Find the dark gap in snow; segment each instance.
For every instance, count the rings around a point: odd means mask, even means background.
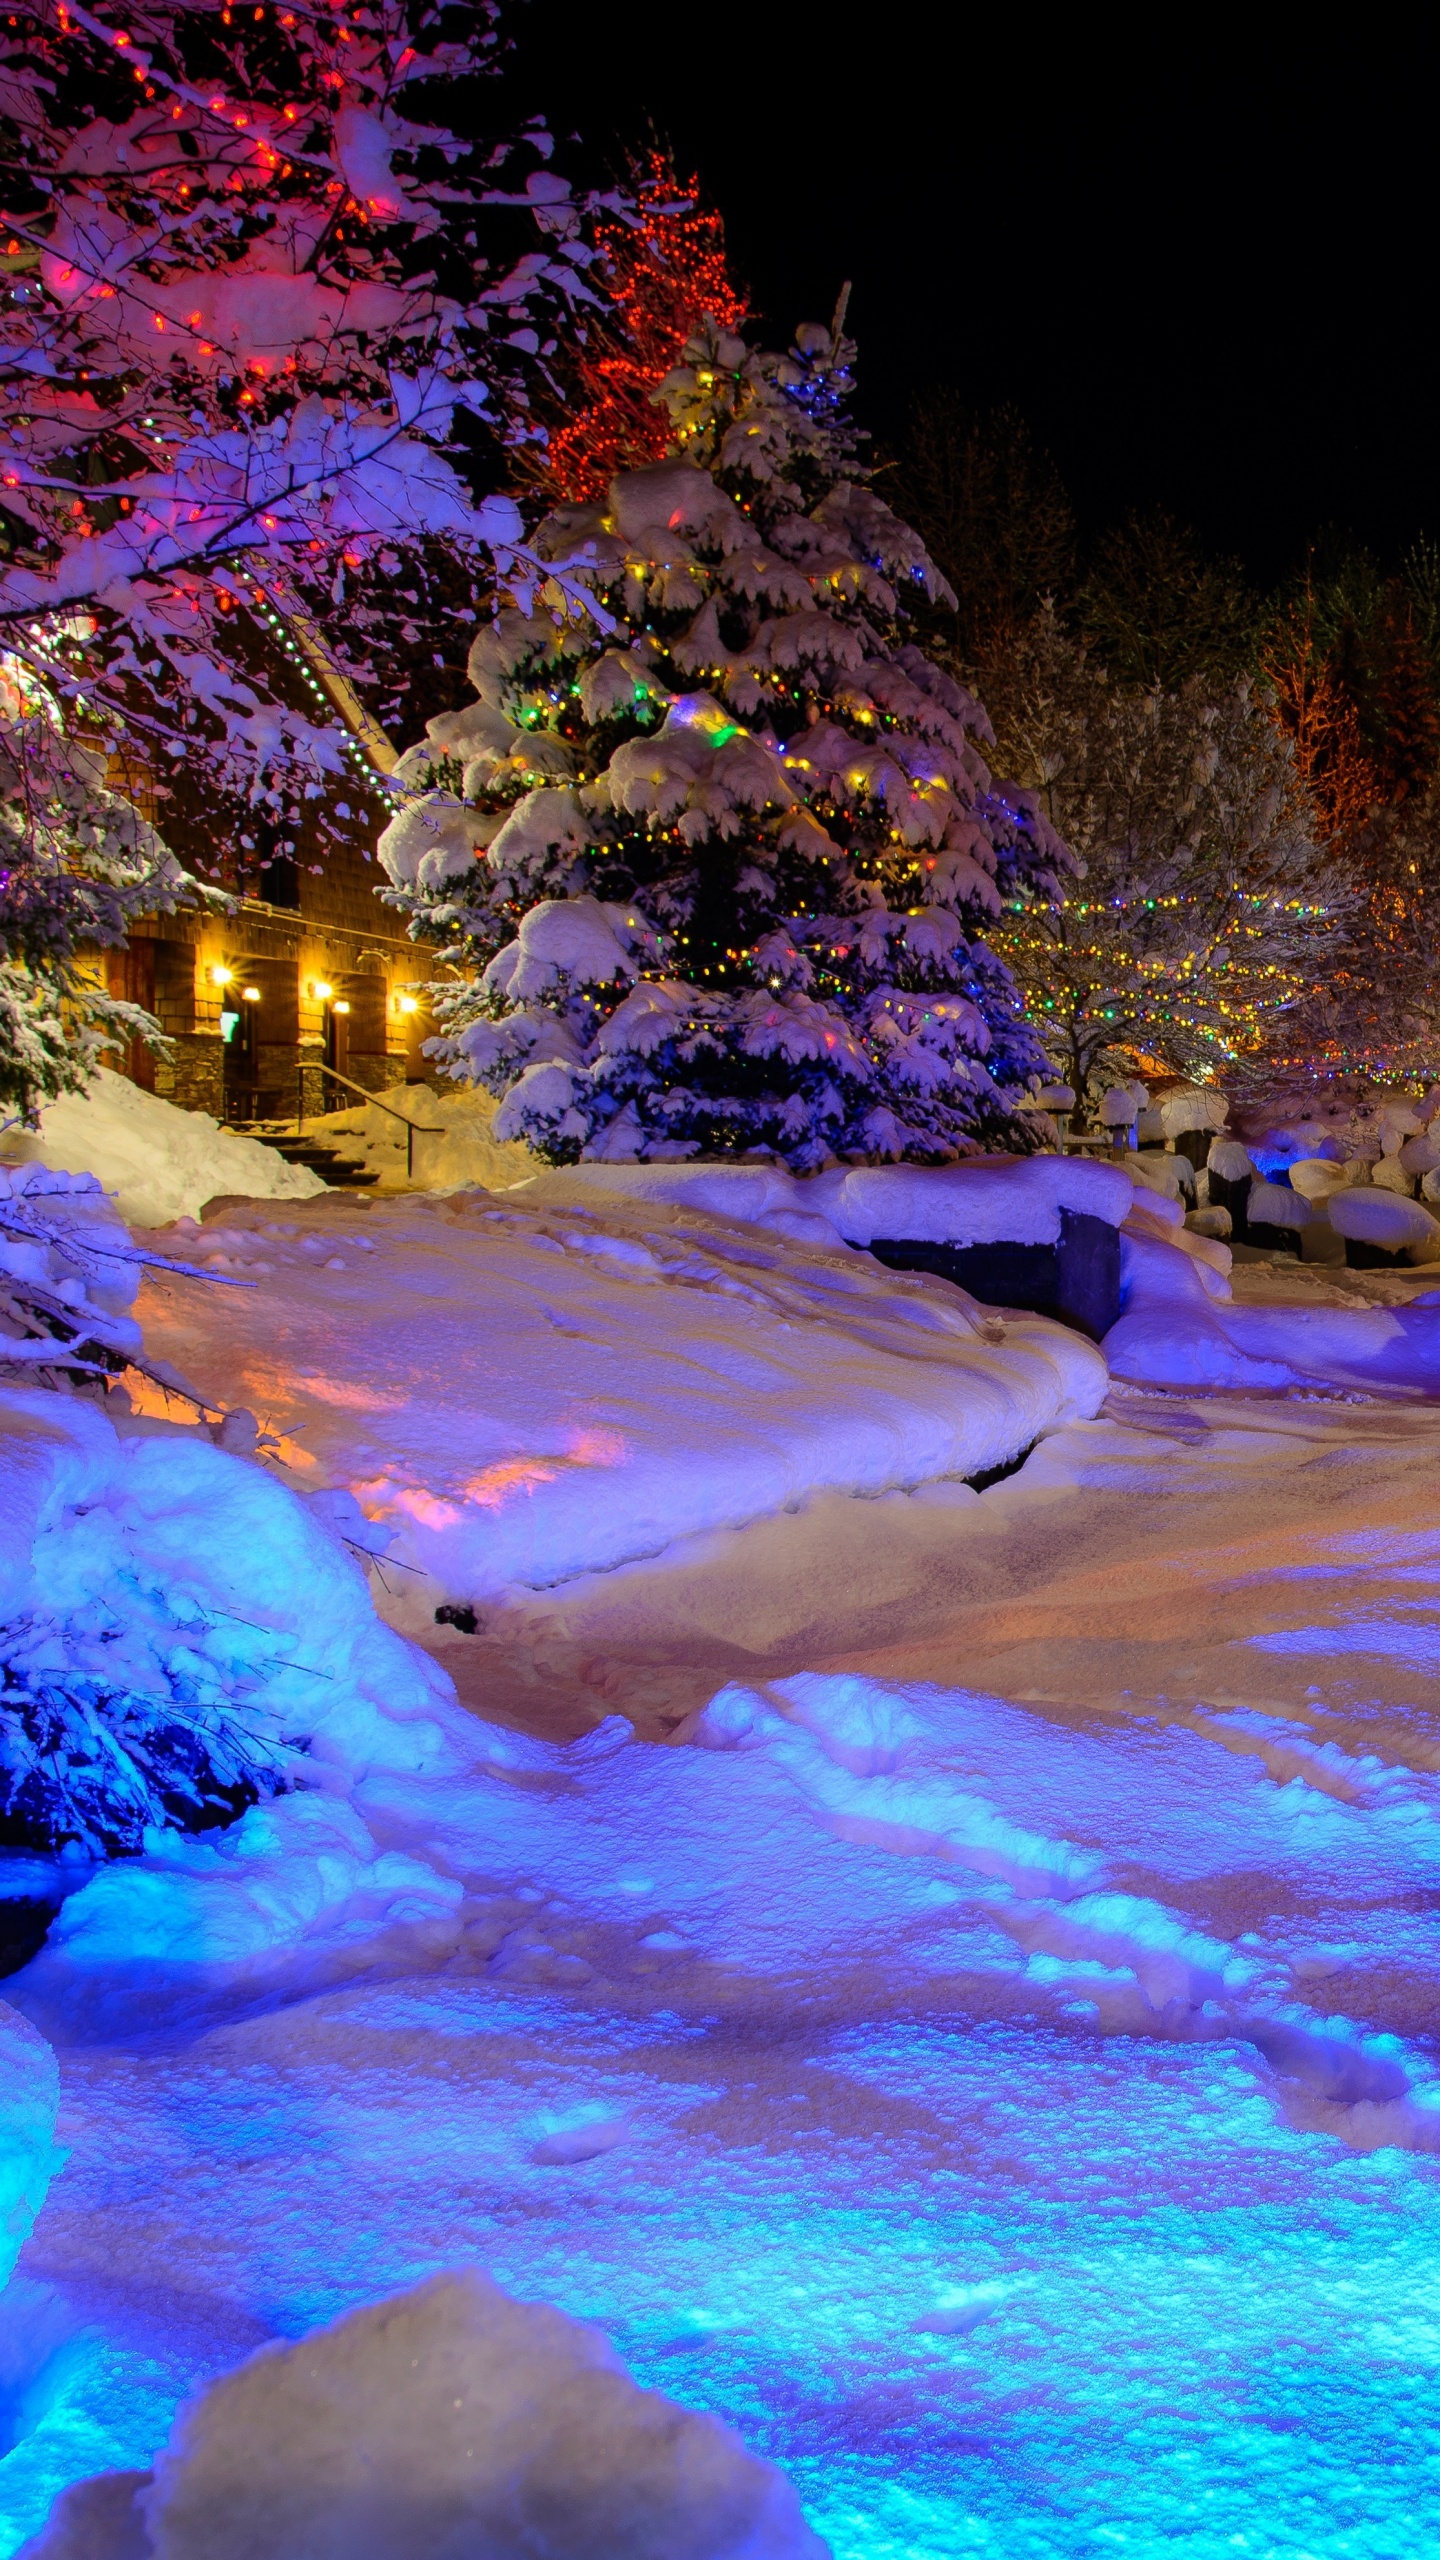
[[[965,1482],[978,1493],[1016,1474],[1024,1465],[1038,1443],[1033,1441],[1015,1456],[965,1478]]]

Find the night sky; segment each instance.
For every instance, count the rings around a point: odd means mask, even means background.
[[[854,279],[850,324],[860,343],[861,420],[882,436],[897,430],[914,389],[947,381],[976,403],[1014,402],[1059,465],[1087,533],[1135,507],[1161,503],[1266,579],[1285,572],[1326,525],[1360,536],[1389,559],[1422,530],[1440,536],[1440,406],[1435,383],[1437,182],[1429,55],[1368,33],[1383,20],[1292,15],[1287,53],[1267,12],[1168,12],[1107,29],[1096,15],[1014,7],[990,14],[900,5],[844,14],[782,0],[734,13],[549,6],[531,0],[506,12],[517,45],[508,79],[511,109],[544,109],[576,172],[599,175],[654,126],[724,214],[732,261],[771,337],[831,312],[840,281]]]

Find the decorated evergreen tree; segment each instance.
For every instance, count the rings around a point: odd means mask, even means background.
[[[123,943],[134,915],[171,910],[200,893],[125,791],[110,788],[106,755],[65,733],[59,704],[12,663],[0,663],[0,1114],[15,1113],[32,1124],[43,1100],[88,1086],[104,1049],[139,1036],[158,1048],[164,1045],[158,1023],[140,1008],[99,988],[93,976],[94,953]]]
[[[991,783],[984,710],[908,636],[911,601],[948,594],[919,541],[868,486],[844,414],[854,349],[836,325],[803,329],[789,355],[762,355],[711,329],[662,386],[675,438],[667,460],[616,476],[602,502],[555,512],[532,538],[540,556],[588,559],[594,615],[577,616],[554,589],[534,615],[503,611],[470,653],[476,703],[432,722],[399,773],[422,790],[381,839],[394,899],[476,976],[441,1000],[446,1064],[505,1097],[495,1128],[555,1160],[772,1151],[800,1171],[838,1155],[942,1159],[998,1138],[1025,1144],[1011,1111],[1044,1060],[1008,972],[982,936],[1010,897],[1056,894],[1064,851],[1033,796]]]
[[[603,497],[613,473],[663,458],[671,439],[670,420],[653,395],[679,362],[692,335],[707,322],[725,332],[742,328],[748,307],[727,273],[721,217],[700,205],[698,179],[682,186],[669,153],[656,150],[630,170],[628,196],[601,209],[590,231],[609,308],[605,316],[590,316],[573,339],[570,412],[536,451],[537,470],[550,496],[571,502]]]

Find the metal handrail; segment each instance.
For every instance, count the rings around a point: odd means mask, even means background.
[[[417,1124],[373,1093],[329,1066],[318,1062],[304,1062],[297,1068],[297,1098],[296,1131],[297,1139],[302,1135],[304,1080],[307,1073],[316,1073],[358,1095],[364,1103],[374,1105],[401,1122],[407,1130],[407,1181],[413,1180],[413,1134],[445,1135],[445,1130],[424,1124]]]

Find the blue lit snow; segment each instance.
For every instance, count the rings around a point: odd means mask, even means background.
[[[468,1769],[375,1769],[352,1796],[269,1810],[203,1857],[113,1875],[68,1906],[64,1935],[8,1992],[59,2049],[69,2147],[0,2314],[0,2554],[15,2550],[70,2480],[151,2460],[183,2395],[261,2345],[458,2264],[600,2323],[641,2381],[723,2417],[789,2473],[839,2560],[1079,2560],[1098,2551],[1392,2560],[1440,2547],[1440,2052],[1439,1524],[1431,1529],[1439,1422],[1426,1412],[1142,1405],[1057,1434],[1020,1476],[967,1506],[837,1502],[554,1595],[521,1628],[533,1656],[624,1695],[626,1610],[645,1680],[709,1700],[671,1749],[636,1740],[618,1715],[573,1745],[473,1725]],[[721,1630],[752,1645],[755,1674],[703,1677]],[[825,1621],[828,1644],[797,1669],[786,1626]]]
[[[484,1843],[458,1932],[422,1966],[391,1942],[371,1974],[186,2020],[120,2041],[100,1991],[64,2059],[73,2157],[26,2257],[28,2279],[81,2306],[90,2344],[0,2471],[8,2550],[77,2472],[146,2462],[194,2378],[443,2266],[476,2260],[509,2288],[599,2321],[643,2380],[721,2413],[796,2478],[812,2521],[847,2560],[985,2551],[1063,2555],[1103,2547],[1369,2555],[1421,2548],[1440,2481],[1440,2429],[1429,2406],[1440,2341],[1429,2064],[1423,2033],[1378,2041],[1333,2013],[1381,1968],[1398,2018],[1410,1968],[1419,2005],[1436,1880],[1432,1780],[1420,1774],[1376,1817],[1183,1725],[1074,1723],[981,1696],[802,1679],[782,1695],[811,1729],[735,1693],[721,1705],[748,1748],[645,1751],[612,1728],[568,1752],[514,1744],[514,1774],[444,1791],[386,1780],[368,1809],[449,1864]],[[841,1770],[817,1742],[829,1716],[852,1765],[876,1733],[878,1773]],[[1106,1959],[1062,1947],[1083,1912]],[[1274,2072],[1253,2037],[1288,2026]]]

